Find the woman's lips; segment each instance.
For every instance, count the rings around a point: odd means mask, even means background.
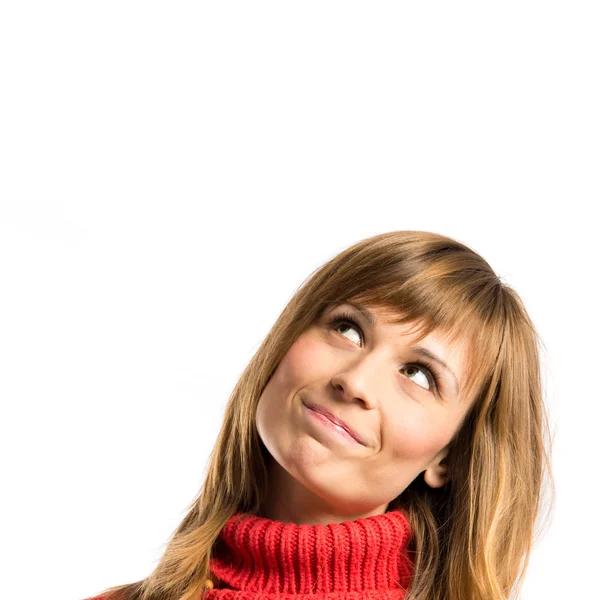
[[[308,409],[313,411],[322,415],[333,424],[341,428],[353,438],[358,443],[362,445],[366,445],[357,433],[346,423],[321,406],[316,404],[303,401],[303,403]]]

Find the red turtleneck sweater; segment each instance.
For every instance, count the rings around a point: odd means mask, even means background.
[[[225,524],[215,544],[210,562],[211,571],[215,577],[215,588],[206,590],[203,600],[403,600],[413,572],[413,564],[408,552],[408,545],[412,534],[406,514],[398,509],[381,514],[337,524],[319,525],[286,523],[244,513],[237,513]]]

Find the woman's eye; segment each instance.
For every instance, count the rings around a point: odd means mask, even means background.
[[[350,323],[346,322],[340,322],[334,326],[334,329],[343,335],[347,332],[353,330],[356,334],[356,343],[360,344],[362,340],[361,336],[356,327]],[[340,331],[343,327],[345,330],[344,332]]]
[[[429,379],[423,370],[413,365],[408,365],[401,370],[404,371],[412,371],[417,373],[417,375],[421,375],[422,382],[426,384],[426,387],[422,385],[418,381],[419,378],[413,380],[423,387],[428,390],[430,389],[430,381]],[[411,375],[406,375],[409,376]]]

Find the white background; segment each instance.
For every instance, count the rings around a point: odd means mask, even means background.
[[[389,230],[420,229],[446,234],[473,247],[522,296],[546,346],[547,399],[555,433],[554,453],[557,499],[553,522],[534,550],[521,599],[591,598],[596,593],[599,552],[597,442],[599,413],[597,247],[600,149],[600,21],[596,2],[411,3],[303,2],[27,2],[5,2],[0,9],[0,229],[1,566],[2,596],[8,599],[80,600],[109,586],[139,580],[150,573],[201,484],[227,400],[240,374],[294,291],[316,267],[355,241]]]

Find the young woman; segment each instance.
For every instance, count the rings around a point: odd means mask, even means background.
[[[393,231],[362,240],[323,265],[296,292],[248,365],[231,394],[203,486],[153,572],[143,580],[105,590],[102,600],[332,600],[336,599],[503,600],[519,590],[532,548],[546,474],[554,497],[540,367],[538,335],[519,296],[498,278],[488,263],[469,247],[443,235],[418,231]]]

